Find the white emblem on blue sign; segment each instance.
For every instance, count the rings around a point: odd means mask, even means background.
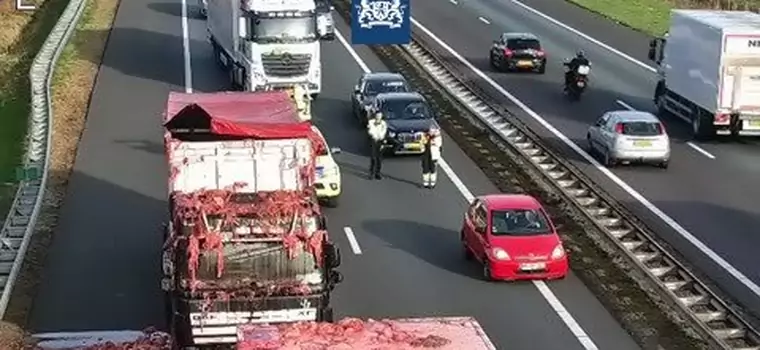
[[[392,29],[401,28],[403,24],[404,9],[406,8],[406,5],[401,5],[401,0],[361,0],[360,5],[357,5],[358,11],[358,22],[361,28],[371,29],[376,26],[385,27]]]

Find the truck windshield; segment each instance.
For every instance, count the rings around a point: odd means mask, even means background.
[[[309,17],[281,18],[254,18],[250,20],[251,25],[250,32],[254,41],[266,43],[287,43],[313,41],[317,39],[316,26],[316,20],[314,16]]]

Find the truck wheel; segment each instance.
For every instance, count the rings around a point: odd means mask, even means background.
[[[714,136],[715,132],[714,127],[711,120],[710,120],[703,114],[698,111],[692,116],[692,131],[695,139],[701,141],[705,141],[710,139]]]
[[[334,321],[333,309],[331,307],[327,307],[321,311],[321,314],[320,321],[325,322],[333,323]]]
[[[312,100],[316,100],[319,96],[319,93],[312,93],[310,96]]]

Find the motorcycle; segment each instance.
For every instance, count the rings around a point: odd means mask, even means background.
[[[564,93],[568,96],[574,100],[580,100],[581,95],[588,85],[588,75],[590,72],[590,66],[584,65],[580,65],[573,74],[568,84],[564,88]],[[568,72],[569,68],[568,66],[569,62],[564,62],[565,72]]]

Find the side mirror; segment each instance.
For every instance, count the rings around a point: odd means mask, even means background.
[[[243,17],[239,17],[241,18],[238,18],[238,34],[240,38],[246,38],[248,37],[247,28],[247,18]]]
[[[342,152],[342,150],[341,149],[337,147],[333,147],[332,149],[331,147],[331,153],[336,154],[338,154]]]
[[[325,242],[324,250],[325,254],[325,262],[329,268],[336,268],[340,266],[342,261],[340,251],[338,247],[332,242]]]

